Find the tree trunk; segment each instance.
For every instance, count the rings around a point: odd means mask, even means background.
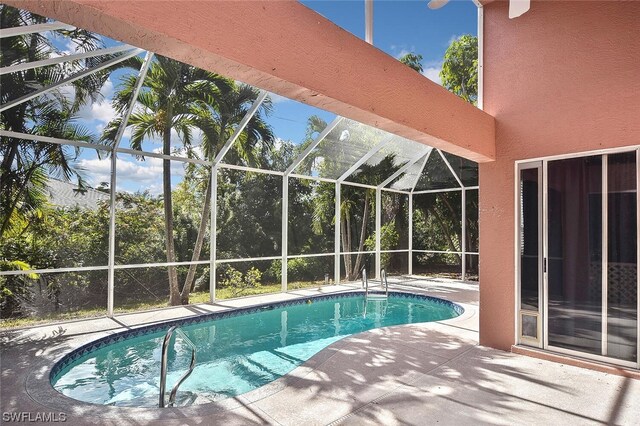
[[[166,243],[166,254],[167,262],[176,262],[173,230],[174,226],[173,219],[172,194],[171,181],[171,169],[170,160],[163,159],[163,188],[165,229]],[[168,274],[170,295],[169,302],[171,306],[179,305],[181,300],[176,267],[174,266],[168,266]],[[167,109],[167,117],[163,137],[163,154],[170,155],[171,139],[171,124],[172,112],[170,106]]]
[[[447,239],[447,241],[452,252],[453,251],[457,251],[457,248],[455,246],[451,237],[451,234],[445,225],[444,222],[440,216],[435,208],[428,208],[427,210],[432,212],[432,213],[436,219],[443,233]],[[458,258],[461,259],[461,255],[457,255]]]
[[[208,223],[209,223],[209,211],[211,203],[212,192],[211,183],[211,172],[208,172],[207,186],[200,224],[198,229],[198,233],[191,261],[194,262],[199,261],[200,256]],[[181,292],[181,303],[185,305],[189,304],[189,296],[193,286],[197,265],[191,264]]]
[[[345,220],[341,220],[341,231],[342,251],[344,252],[349,251],[348,247],[347,226]],[[346,280],[350,280],[351,278],[349,274],[351,269],[350,266],[350,255],[344,254],[343,257],[343,261],[345,266]]]
[[[353,273],[357,278],[358,270],[360,269],[360,265],[362,261],[362,252],[364,248],[365,239],[366,235],[366,228],[369,217],[370,212],[369,199],[369,193],[367,190],[365,197],[365,202],[363,214],[363,220],[362,224],[358,249],[358,254],[354,266]]]

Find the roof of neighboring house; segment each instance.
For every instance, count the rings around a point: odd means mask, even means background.
[[[94,210],[98,208],[98,201],[107,201],[111,198],[109,194],[92,188],[79,189],[77,184],[70,182],[66,182],[56,179],[50,178],[47,184],[50,196],[49,200],[52,205],[59,207],[77,207],[90,209]]]

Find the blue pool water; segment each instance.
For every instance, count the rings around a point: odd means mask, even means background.
[[[262,386],[286,374],[328,345],[349,335],[376,328],[395,325],[443,320],[458,316],[462,311],[462,307],[443,300],[394,292],[385,300],[368,300],[360,293],[289,302],[284,306],[265,306],[233,313],[203,322],[183,325],[182,329],[197,346],[197,364],[191,376],[182,384],[178,393],[178,403],[206,403],[241,394]],[[143,332],[112,336],[99,343],[77,350],[59,362],[54,368],[51,379],[54,388],[71,398],[92,403],[122,406],[157,406],[158,401],[161,347],[163,338],[170,324]],[[191,352],[179,335],[175,334],[169,352],[167,386],[169,390],[189,366]]]

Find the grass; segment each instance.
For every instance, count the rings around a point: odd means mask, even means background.
[[[54,313],[37,317],[14,318],[0,319],[0,329],[11,329],[55,322],[82,319],[102,317],[106,315],[106,308],[93,308],[67,312]],[[281,283],[275,284],[266,284],[253,288],[245,289],[239,294],[234,295],[233,289],[229,288],[216,289],[216,298],[219,300],[231,299],[235,297],[240,297],[281,292]],[[168,302],[161,300],[155,300],[153,301],[141,301],[131,302],[115,307],[114,313],[119,314],[129,313],[161,308],[168,307]],[[288,290],[319,287],[321,283],[316,281],[300,281],[288,283]],[[209,303],[209,291],[203,291],[201,292],[193,292],[190,296],[190,304]]]

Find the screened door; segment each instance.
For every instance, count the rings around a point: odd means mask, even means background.
[[[638,214],[637,183],[638,153],[635,151],[547,160],[519,165],[518,265],[519,291],[518,309],[519,343],[597,359],[609,360],[624,365],[638,367],[638,268]]]

